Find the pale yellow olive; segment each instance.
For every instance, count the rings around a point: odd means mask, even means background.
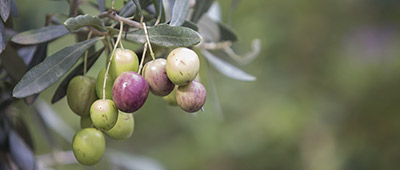
[[[187,48],[182,47],[174,49],[170,52],[167,58],[167,63],[166,67],[168,78],[175,84],[179,86],[182,86],[187,84],[196,78],[197,73],[198,74],[200,66],[200,62],[198,57],[196,53],[192,50]]]

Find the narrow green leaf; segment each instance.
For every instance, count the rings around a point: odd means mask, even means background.
[[[218,24],[208,16],[206,15],[204,15],[198,22],[197,24],[199,28],[199,32],[206,42],[219,42],[221,36],[220,33]]]
[[[124,6],[119,14],[120,16],[125,17],[131,16],[135,13],[136,9],[136,7],[132,0],[129,0]]]
[[[98,4],[98,7],[100,12],[104,12],[106,10],[105,5],[105,0],[97,0]]]
[[[157,45],[165,47],[187,47],[192,46],[197,44],[202,40],[201,36],[195,31],[189,28],[184,27],[180,26],[172,26],[165,24],[159,24],[159,25],[152,27],[148,29],[149,37],[151,43]],[[126,40],[144,44],[146,41],[144,30],[138,30],[136,31],[132,31],[127,33]]]
[[[153,3],[155,7],[156,11],[157,19],[160,19],[160,22],[164,22],[165,20],[165,16],[163,6],[163,1],[161,0],[153,0]]]
[[[6,46],[6,38],[5,29],[3,24],[4,23],[0,21],[0,54],[2,53]]]
[[[26,67],[23,60],[19,57],[18,53],[10,46],[7,46],[3,53],[0,54],[1,64],[1,65],[7,72],[11,78],[11,80],[14,82],[12,83],[17,83],[21,78],[24,74],[26,70]]]
[[[11,16],[16,17],[18,17],[18,13],[19,15],[18,11],[17,4],[16,6],[15,0],[11,0],[11,5],[10,3],[11,11],[10,9],[11,13]]]
[[[92,26],[98,30],[102,32],[106,32],[107,30],[104,24],[100,18],[96,16],[91,16],[87,14],[83,15],[80,15],[76,17],[70,18],[65,21],[64,24],[66,27],[70,32],[74,32],[78,30],[83,27],[88,26]]]
[[[65,96],[69,81],[74,77],[78,75],[82,75],[83,73],[84,63],[82,62],[69,73],[60,84],[57,88],[51,100],[51,103],[54,104]],[[93,54],[89,55],[87,64],[87,68],[88,70],[92,67],[95,62],[100,56],[103,53],[104,49],[104,47]]]
[[[139,12],[139,15],[140,17],[143,16],[142,8],[140,3],[139,0],[133,0],[134,5],[135,3],[136,8],[136,12]]]
[[[226,76],[231,78],[234,79],[244,81],[252,81],[256,80],[256,77],[253,76],[228,63],[221,59],[215,56],[206,50],[201,50],[202,53],[211,64],[220,72]]]
[[[195,31],[198,32],[199,28],[198,27],[195,23],[191,22],[192,21],[185,20],[183,24],[181,26],[185,27],[190,28]]]
[[[176,0],[174,4],[172,12],[172,16],[170,24],[172,26],[178,26],[182,25],[186,18],[188,14],[189,10],[189,0]]]
[[[3,21],[6,22],[9,16],[10,12],[11,4],[11,0],[0,0],[0,14]]]
[[[97,37],[92,39],[80,42],[73,45],[65,48],[48,57],[41,63],[37,65],[30,70],[23,76],[21,80],[16,86],[13,91],[13,96],[18,98],[22,98],[34,94],[38,93],[42,91],[54,83],[72,67],[77,61],[82,54],[86,50],[97,42],[102,37]]]
[[[220,34],[220,40],[218,41],[230,41],[234,42],[238,40],[238,37],[236,32],[229,26],[221,22],[218,22],[218,26]]]
[[[26,31],[13,36],[11,40],[16,43],[21,44],[27,45],[30,44],[36,44],[46,42],[57,38],[67,34],[69,33],[67,29],[66,29],[64,25],[52,25],[54,26],[50,26],[44,27],[39,29]]]
[[[198,22],[205,12],[209,11],[208,10],[211,6],[214,1],[215,0],[198,0],[195,5],[193,14],[192,15],[191,21],[195,22],[196,23]]]

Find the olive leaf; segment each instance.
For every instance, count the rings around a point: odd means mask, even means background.
[[[127,17],[132,15],[134,14],[136,10],[136,6],[133,2],[132,0],[129,0],[124,6],[119,14],[119,15],[123,17]]]
[[[196,23],[198,22],[205,12],[209,11],[208,10],[211,6],[214,1],[215,0],[199,0],[201,1],[196,1],[195,8],[194,6],[194,11],[192,15],[191,21],[195,22]]]
[[[0,0],[0,14],[3,21],[6,22],[9,16],[10,12],[11,4],[11,0]]]
[[[174,4],[172,12],[172,16],[170,24],[172,26],[181,26],[184,22],[189,12],[189,0],[176,0]]]
[[[181,26],[185,27],[190,28],[193,30],[197,32],[199,30],[198,26],[194,23],[190,21],[186,20],[185,20]]]
[[[98,4],[98,7],[100,12],[104,12],[106,10],[105,5],[105,0],[97,0]]]
[[[220,40],[218,41],[231,41],[233,42],[238,41],[238,37],[236,32],[229,26],[221,22],[218,22],[218,26],[220,34]]]
[[[96,16],[91,16],[87,14],[83,15],[81,15],[67,19],[64,23],[65,27],[71,32],[74,32],[78,30],[83,27],[88,26],[92,26],[96,29],[102,32],[106,32],[107,30],[104,24],[100,18]]]
[[[54,26],[49,26],[38,29],[26,31],[15,35],[16,36],[13,36],[11,40],[16,43],[21,44],[27,45],[28,44],[36,44],[46,42],[57,38],[67,34],[69,33],[67,29],[66,29],[64,25],[52,25]]]
[[[25,72],[26,71],[26,67],[23,60],[19,57],[18,53],[10,46],[6,46],[8,47],[0,54],[1,64],[1,66],[5,69],[13,82],[13,83],[17,83],[21,78]]]
[[[180,26],[171,26],[167,24],[159,24],[159,25],[152,27],[148,29],[149,38],[151,43],[157,45],[165,47],[187,47],[195,45],[199,43],[202,39],[200,35],[195,31],[189,28],[184,27]],[[137,30],[135,31],[131,31],[126,34],[126,40],[135,42],[140,43],[145,43],[146,41],[144,30]]]
[[[206,50],[201,50],[201,52],[210,63],[220,72],[226,76],[231,78],[234,79],[244,81],[252,81],[256,80],[256,77],[253,76],[228,63],[217,57],[212,54]]]
[[[0,21],[0,53],[2,53],[6,46],[6,40],[5,29],[3,24],[4,23]]]
[[[165,16],[163,8],[163,1],[161,0],[153,0],[154,5],[156,10],[157,19],[160,19],[160,22],[165,22]]]
[[[40,92],[47,88],[54,83],[72,67],[77,61],[82,54],[86,50],[97,42],[102,37],[97,37],[92,39],[91,39],[74,44],[63,49],[48,57],[41,63],[37,65],[27,72],[22,78],[16,86],[13,91],[13,97],[21,98],[35,94]]]
[[[82,75],[83,73],[84,64],[83,62],[80,64],[71,71],[64,79],[57,88],[51,100],[52,105],[64,97],[66,94],[67,87],[70,80],[74,77],[78,75]],[[93,54],[89,55],[87,62],[87,68],[88,70],[92,67],[95,62],[100,56],[103,53],[104,49],[104,47]]]

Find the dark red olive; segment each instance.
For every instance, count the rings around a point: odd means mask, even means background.
[[[143,106],[148,96],[149,90],[149,85],[142,76],[135,72],[131,71],[127,71],[119,75],[114,82],[112,92],[113,100],[118,109],[124,112],[131,113],[136,111]]]

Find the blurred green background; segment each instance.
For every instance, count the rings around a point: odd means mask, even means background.
[[[206,63],[202,62],[202,77],[207,88],[208,96],[205,111],[194,115],[183,112],[178,108],[167,105],[161,98],[150,95],[144,107],[135,114],[135,132],[129,140],[123,141],[107,140],[107,149],[111,148],[128,153],[147,157],[157,160],[165,169],[176,170],[291,170],[295,169],[314,170],[353,170],[400,169],[400,163],[400,73],[400,1],[392,0],[257,0],[241,1],[228,22],[228,16],[231,6],[231,0],[219,1],[222,11],[222,19],[227,22],[240,34],[240,41],[234,44],[235,50],[241,55],[250,50],[250,43],[255,37],[262,40],[262,52],[251,64],[239,67],[258,78],[253,82],[242,82],[230,79],[222,75],[213,68],[208,73]],[[14,24],[19,31],[43,27],[45,13],[68,13],[68,4],[64,1],[34,0],[16,0],[20,14]],[[79,118],[66,107],[66,99],[52,105],[62,118],[68,122],[75,130],[79,130]],[[37,155],[45,154],[51,151],[41,133],[36,131],[32,123],[32,128]],[[49,55],[74,41],[73,37],[66,36],[50,44]],[[71,150],[70,144],[55,133],[59,150]],[[57,85],[53,85],[40,96],[48,103],[51,97]],[[104,160],[93,169],[113,169]],[[88,73],[95,76],[104,63],[100,62]],[[79,165],[59,165],[57,169],[83,168]],[[209,85],[211,81],[215,82],[215,87]]]

